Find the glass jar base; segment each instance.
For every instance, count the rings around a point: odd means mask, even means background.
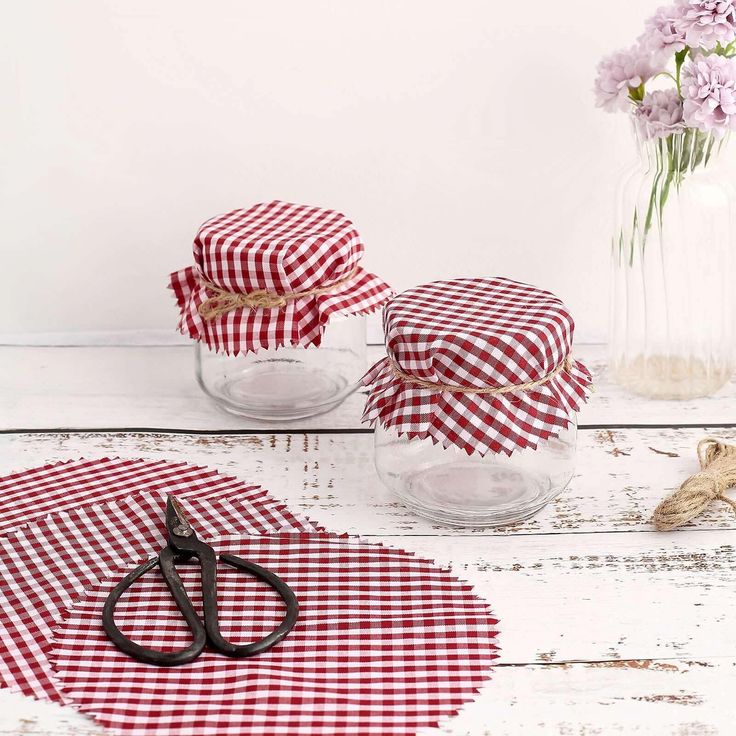
[[[202,386],[203,390],[223,408],[230,413],[262,420],[290,420],[304,418],[323,413],[335,407],[357,388],[357,384],[350,384],[344,376],[337,372],[311,368],[300,361],[287,359],[271,359],[260,362],[256,361],[239,371],[230,373],[212,386]]]
[[[647,357],[640,355],[628,362],[620,361],[614,365],[614,376],[616,381],[635,394],[654,399],[664,399],[680,400],[704,397],[714,394],[729,381],[733,371],[733,365],[725,366],[721,363],[708,364],[700,358],[663,355],[654,355]]]
[[[536,474],[506,467],[467,462],[435,466],[423,469],[401,478],[401,483],[394,486],[396,495],[416,514],[447,525],[467,527],[483,527],[507,525],[527,519],[535,514],[562,492],[569,481],[569,476],[564,484],[553,487],[548,479]]]

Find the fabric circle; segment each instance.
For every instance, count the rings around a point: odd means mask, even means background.
[[[247,532],[263,533],[288,526],[300,531],[311,531],[322,528],[295,514],[283,503],[270,496],[266,490],[246,483],[235,477],[222,474],[211,468],[180,462],[161,460],[111,458],[83,459],[59,462],[22,470],[0,477],[0,536],[31,522],[39,520],[50,514],[86,506],[92,503],[102,503],[131,497],[141,493],[170,493],[180,497],[208,497],[220,494],[238,494],[242,499],[251,501],[258,511],[252,519],[255,528]]]
[[[387,357],[375,364],[362,379],[369,392],[362,421],[384,426],[410,438],[429,439],[446,447],[456,446],[469,453],[510,453],[517,449],[534,448],[542,441],[556,436],[571,423],[588,396],[592,380],[586,366],[570,357],[575,322],[562,301],[548,291],[503,278],[442,280],[414,288],[393,297],[383,310]]]
[[[248,659],[229,659],[209,650],[191,664],[169,669],[140,664],[119,651],[107,640],[100,623],[105,596],[127,570],[122,569],[78,598],[55,633],[55,644],[49,652],[60,688],[75,706],[115,733],[179,736],[270,734],[397,735],[436,725],[476,696],[496,655],[496,620],[469,585],[430,561],[400,550],[318,533],[219,538],[213,544],[217,550],[245,558],[273,570],[293,588],[300,602],[300,617],[291,635],[270,651]],[[115,619],[126,635],[156,649],[177,649],[189,643],[189,634],[160,576],[154,571],[142,579],[119,604]],[[270,631],[283,614],[283,606],[273,592],[254,579],[220,564],[218,597],[223,635],[236,642],[250,641]],[[185,585],[196,605],[199,580],[197,565],[179,565]]]
[[[287,346],[319,346],[327,324],[334,316],[367,314],[381,307],[391,293],[390,287],[377,276],[359,266],[365,248],[354,225],[344,214],[333,210],[279,201],[272,201],[218,215],[205,222],[198,231],[193,244],[194,265],[171,274],[169,286],[173,290],[180,313],[178,328],[181,333],[203,343],[213,351],[234,355]],[[277,307],[239,307],[206,320],[199,311],[212,295],[214,287],[234,296],[262,292],[269,295],[303,295]]]

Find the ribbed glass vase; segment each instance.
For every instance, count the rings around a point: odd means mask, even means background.
[[[736,306],[736,283],[734,279],[734,174],[724,154],[727,141],[687,128],[665,131],[636,120],[633,126],[639,152],[638,162],[627,173],[619,186],[616,224],[612,252],[612,285],[610,367],[616,380],[634,393],[657,399],[685,399],[713,394],[729,380],[734,368],[734,310]]]

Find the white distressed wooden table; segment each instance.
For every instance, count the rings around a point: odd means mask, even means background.
[[[0,469],[2,473],[55,460],[109,456],[183,459],[205,464],[258,483],[331,528],[354,532],[427,555],[451,566],[491,602],[500,620],[502,654],[491,680],[477,701],[433,733],[474,736],[513,734],[670,734],[700,736],[736,733],[736,518],[724,507],[715,507],[687,529],[666,534],[654,532],[648,518],[659,499],[697,469],[694,446],[709,433],[736,441],[736,385],[730,384],[717,397],[689,402],[649,402],[626,395],[606,381],[602,346],[577,346],[576,352],[597,374],[598,391],[581,415],[577,471],[566,493],[531,520],[501,530],[451,530],[415,518],[385,493],[372,466],[372,435],[358,423],[363,397],[357,394],[329,415],[278,426],[237,419],[215,410],[195,385],[190,347],[0,348]],[[101,730],[72,710],[40,704],[0,690],[0,734],[93,735]]]

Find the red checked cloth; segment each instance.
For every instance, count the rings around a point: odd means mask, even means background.
[[[49,515],[0,539],[0,684],[38,699],[61,700],[43,650],[50,638],[51,628],[74,596],[95,583],[116,565],[137,563],[156,554],[165,544],[164,510],[167,492],[175,493],[193,517],[204,537],[221,534],[263,534],[281,531],[304,533],[318,530],[311,522],[297,518],[262,490],[204,468],[161,462],[106,460],[69,463],[29,471],[33,484],[19,474],[10,477],[30,491],[26,503],[36,509],[44,504],[36,494],[41,486],[52,497],[72,478],[79,480],[79,487],[69,486],[69,497],[81,498],[94,484],[102,497],[148,484],[159,489],[153,493],[139,492],[108,504],[87,503],[83,507]],[[45,487],[40,479],[52,476]],[[136,468],[141,472],[137,479],[134,474]],[[122,485],[104,486],[112,482]]]
[[[52,513],[70,509],[95,502],[113,501],[143,492],[161,491],[179,496],[211,495],[231,492],[242,495],[244,499],[257,498],[259,506],[258,517],[253,520],[258,526],[252,531],[262,533],[289,525],[306,530],[320,528],[296,516],[283,504],[270,497],[265,490],[245,484],[237,478],[223,475],[209,468],[162,460],[154,461],[135,459],[103,458],[99,459],[61,462],[13,473],[0,478],[0,535]]]
[[[326,326],[333,316],[366,314],[379,308],[391,294],[390,288],[381,279],[358,266],[365,248],[352,222],[338,211],[274,201],[216,216],[204,223],[196,236],[193,248],[194,266],[171,274],[170,282],[180,310],[179,331],[195,340],[202,341],[212,350],[234,355],[283,346],[319,346]],[[200,316],[199,309],[212,293],[202,282],[202,278],[227,292],[242,294],[263,290],[272,294],[292,294],[306,292],[340,282],[330,293],[307,296],[289,301],[281,308],[239,308],[208,320]],[[353,271],[355,275],[343,282]]]
[[[503,278],[438,281],[409,290],[391,299],[384,309],[383,319],[388,357],[375,364],[362,380],[369,390],[363,421],[394,429],[398,434],[464,449],[468,453],[512,453],[515,449],[536,448],[539,442],[558,435],[573,419],[591,390],[591,374],[579,360],[564,364],[571,351],[574,323],[563,302],[547,291]],[[464,393],[441,386],[480,389],[515,386],[542,379],[558,369],[556,376],[532,389],[500,394]],[[397,374],[395,367],[410,377],[440,385],[436,388],[421,386]]]
[[[433,727],[475,697],[496,654],[496,621],[468,585],[431,562],[403,551],[317,533],[239,538],[227,537],[211,542],[219,551],[234,554],[273,570],[293,588],[301,606],[296,628],[280,644],[260,656],[233,660],[209,651],[187,666],[162,669],[141,664],[115,649],[101,628],[101,611],[108,592],[126,571],[122,569],[78,600],[56,632],[52,657],[61,688],[75,706],[115,733],[145,736],[351,735],[355,736],[412,734],[424,727]],[[177,648],[189,642],[188,633],[160,576],[146,575],[117,606],[116,617],[128,635],[151,647]],[[234,641],[249,641],[271,630],[284,613],[280,601],[259,583],[223,566],[221,570],[220,620],[225,636]],[[194,567],[179,566],[188,592],[198,592],[198,570]]]

